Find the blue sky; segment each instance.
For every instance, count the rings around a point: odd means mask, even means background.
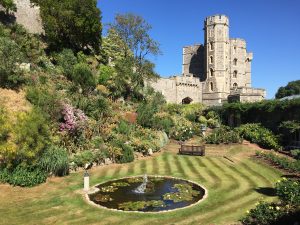
[[[148,23],[152,25],[151,36],[160,43],[163,54],[152,59],[156,65],[156,70],[161,76],[166,77],[177,74],[181,74],[182,52],[182,46],[198,43],[204,43],[203,22],[206,16],[217,14],[224,14],[228,16],[230,20],[230,36],[236,38],[246,38],[248,51],[253,52],[254,56],[252,67],[252,86],[266,88],[267,92],[267,98],[273,98],[278,88],[285,85],[290,81],[300,79],[300,0],[191,0],[101,0],[97,2],[102,12],[102,22],[106,24],[113,21],[116,13],[133,13],[142,16]]]

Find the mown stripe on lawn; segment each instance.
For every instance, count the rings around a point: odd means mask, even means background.
[[[127,171],[127,175],[133,175],[135,171],[135,166],[138,164],[135,162],[133,162],[129,164],[128,167]]]
[[[158,157],[156,157],[152,159],[152,169],[151,173],[154,174],[154,175],[159,173],[159,168]]]
[[[207,159],[206,157],[206,159],[201,161],[201,162],[207,170],[206,170],[209,176],[213,178],[214,186],[217,190],[221,185],[222,181],[220,177],[214,172],[212,168],[213,168],[213,167]],[[198,161],[199,163],[199,158]]]
[[[250,194],[248,193],[253,193],[253,188],[256,184],[252,179],[248,179],[248,177],[241,170],[237,170],[237,169],[231,166],[227,167],[234,173],[241,178],[243,178],[238,182],[242,184],[247,188],[245,190],[241,189],[235,190],[235,192],[231,192],[230,194],[234,194],[234,195],[227,198],[226,197],[224,198],[220,201],[215,203],[216,204],[211,204],[202,209],[206,211],[203,211],[198,209],[197,211],[201,214],[194,213],[192,218],[197,218],[197,222],[200,218],[204,218],[206,215],[213,214],[217,215],[221,209],[230,203],[236,201],[240,201],[245,198]],[[195,220],[191,218],[183,218],[175,221],[177,222],[184,221],[184,223],[191,222]],[[244,180],[245,182],[242,181]]]
[[[186,157],[184,157],[184,159],[187,165],[190,169],[193,174],[195,174],[195,176],[199,177],[200,181],[203,182],[207,182],[206,178],[202,175],[203,171],[197,170],[193,163],[194,160],[190,159],[192,158],[188,156]]]
[[[120,166],[116,166],[118,167],[114,168],[114,171],[112,175],[112,176],[117,178],[118,177],[119,177],[121,169],[122,169],[122,166],[118,165]]]
[[[164,164],[163,163],[164,170],[164,174],[169,175],[171,175],[172,171],[170,161],[170,154],[168,153],[163,153],[162,159]]]
[[[146,164],[146,160],[142,159],[144,160],[141,160],[140,165],[140,170],[142,174],[146,174],[147,172]]]
[[[183,167],[182,163],[182,159],[181,157],[176,155],[172,155],[173,160],[178,172],[181,174],[181,177],[187,178],[189,177],[186,172],[184,168]]]
[[[225,207],[225,209],[231,205],[229,212],[233,212],[233,207],[239,204],[235,202],[240,202],[245,200],[245,199],[249,198],[249,196],[254,194],[256,197],[255,196],[255,201],[257,201],[257,195],[254,191],[253,193],[253,188],[259,185],[259,182],[258,184],[256,179],[255,182],[251,176],[251,178],[247,176],[245,172],[245,168],[239,168],[239,170],[234,167],[231,166],[231,169],[237,174],[245,180],[250,186],[246,189],[239,193],[234,195],[234,196],[227,198],[224,199],[217,204],[218,205],[217,209],[215,206],[214,208],[210,207],[206,207],[204,213],[198,217],[196,215],[197,220],[195,221],[200,221],[197,219],[209,217],[206,215],[213,214],[211,217],[213,218],[215,215],[213,212],[217,210],[218,213],[224,209]]]

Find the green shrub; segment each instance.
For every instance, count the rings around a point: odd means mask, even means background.
[[[171,115],[182,115],[183,113],[183,109],[184,105],[172,103],[170,103],[166,105],[166,109],[165,110]]]
[[[300,204],[300,183],[299,181],[283,178],[283,179],[278,181],[276,184],[276,191],[277,195],[281,201],[283,201],[286,205],[290,205],[299,206]]]
[[[128,163],[134,161],[134,158],[133,149],[130,145],[122,144],[121,147],[123,151],[121,156],[119,157],[118,162],[121,163]]]
[[[215,111],[209,111],[206,115],[205,117],[208,119],[218,120],[219,116]]]
[[[66,149],[56,146],[52,146],[46,150],[42,155],[38,163],[38,167],[50,174],[52,174],[58,176],[64,176],[68,174],[69,170],[68,154]]]
[[[300,160],[300,149],[294,149],[296,150],[291,150],[291,154],[293,157],[294,158],[298,160]]]
[[[112,112],[111,107],[108,100],[104,97],[100,95],[91,95],[87,96],[81,95],[77,95],[73,94],[72,99],[73,97],[73,105],[77,108],[81,109],[88,116],[96,120],[109,116]]]
[[[73,73],[71,78],[74,83],[81,86],[81,87],[85,92],[93,89],[96,87],[96,82],[93,74],[91,70],[88,65],[83,63],[78,63],[80,64],[76,64],[74,67]]]
[[[138,113],[137,119],[137,123],[142,126],[144,127],[148,127],[148,128],[152,127],[153,123],[153,118],[155,114],[157,111],[156,107],[150,104],[147,104],[146,102],[141,104],[140,104],[137,110],[137,115]]]
[[[204,116],[200,116],[198,119],[199,123],[202,124],[207,125],[208,121],[207,120]]]
[[[217,119],[213,119],[211,118],[207,120],[207,126],[210,128],[215,128],[219,126],[219,121]]]
[[[44,114],[55,120],[58,120],[61,110],[61,105],[60,103],[61,97],[57,92],[56,90],[52,90],[51,87],[38,85],[39,86],[31,86],[26,89],[26,97],[29,102],[38,107],[39,107]]]
[[[94,156],[93,152],[89,150],[85,150],[87,151],[80,152],[74,155],[72,161],[79,167],[84,167],[85,165],[85,164],[89,163],[93,163],[95,159]]]
[[[108,80],[112,78],[113,77],[115,72],[114,68],[109,66],[103,65],[101,65],[100,68],[98,78],[98,84],[105,85],[107,85]]]
[[[256,155],[265,159],[272,162],[273,163],[283,169],[285,169],[294,172],[300,172],[300,162],[299,160],[295,161],[293,161],[285,157],[281,157],[276,155],[277,154],[271,153],[266,153],[257,151],[256,154]]]
[[[47,177],[47,173],[35,167],[30,167],[22,165],[18,165],[15,169],[11,170],[5,169],[0,170],[0,182],[7,183],[8,183],[15,186],[30,187],[40,184],[46,181]]]
[[[121,134],[125,135],[129,135],[131,133],[132,129],[132,127],[127,121],[121,120],[116,128],[116,131]]]
[[[26,112],[19,113],[15,116],[17,120],[11,121],[7,116],[5,121],[2,125],[5,131],[0,131],[3,134],[0,134],[2,140],[0,140],[0,154],[3,158],[5,166],[13,167],[21,163],[28,165],[30,165],[35,162],[37,158],[47,147],[50,142],[50,134],[48,125],[46,120],[38,109],[33,109],[32,111],[25,113]]]
[[[14,41],[7,37],[0,37],[0,87],[10,88],[14,88],[19,86],[20,85],[25,82],[25,78],[22,71],[19,66],[23,61],[24,56],[23,55],[20,48],[19,47]]]
[[[198,119],[202,114],[204,107],[202,104],[198,103],[193,103],[195,104],[191,104],[183,105],[182,108],[182,116],[183,116],[187,119],[192,122],[197,122]]]
[[[256,207],[256,208],[250,210],[245,218],[244,217],[241,221],[243,225],[267,225],[274,224],[279,218],[285,214],[285,212],[278,206],[274,203],[270,203],[260,202]]]
[[[55,55],[54,55],[56,62],[57,60],[57,65],[61,67],[64,74],[65,75],[70,79],[72,75],[74,67],[77,63],[78,62],[76,57],[71,49],[63,49],[62,51]]]
[[[263,127],[259,124],[245,124],[236,129],[239,132],[240,136],[247,140],[251,141],[250,142],[258,144],[260,147],[270,149],[279,149],[280,147],[278,139],[271,131]]]
[[[233,130],[226,126],[222,126],[219,128],[217,128],[212,131],[212,133],[205,138],[206,143],[211,144],[218,144],[225,143],[223,144],[236,143],[241,143],[242,139],[240,138],[239,133],[234,130]]]
[[[176,140],[184,141],[190,139],[194,134],[193,128],[193,124],[189,121],[183,117],[177,115],[176,117],[175,114],[172,118],[174,125],[170,131],[170,137],[175,139]]]
[[[170,134],[171,129],[174,125],[174,123],[172,119],[169,114],[165,113],[159,113],[155,114],[153,119],[152,128],[159,130],[165,131],[168,134]]]

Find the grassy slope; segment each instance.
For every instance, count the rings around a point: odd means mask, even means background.
[[[0,185],[0,224],[120,224],[230,224],[235,222],[263,196],[267,201],[273,198],[259,193],[254,189],[261,187],[272,187],[274,182],[282,175],[277,171],[265,165],[259,164],[248,157],[253,150],[245,146],[219,147],[210,147],[206,157],[190,156],[180,156],[175,154],[177,146],[171,143],[165,152],[156,156],[124,165],[114,165],[96,168],[91,171],[91,181],[92,185],[114,178],[131,175],[150,174],[170,175],[193,180],[202,184],[208,189],[208,199],[193,207],[173,212],[151,215],[147,214],[114,212],[87,205],[80,193],[82,186],[82,173],[76,173],[64,178],[51,178],[47,183],[34,188],[27,188],[11,187],[7,185]],[[225,154],[235,162],[233,163],[222,157]]]

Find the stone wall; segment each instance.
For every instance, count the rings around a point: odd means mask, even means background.
[[[192,99],[192,103],[197,103],[202,102],[202,84],[199,79],[199,78],[190,77],[178,76],[174,76],[176,77],[168,78],[163,78],[159,79],[155,82],[151,82],[147,84],[151,86],[152,87],[157,91],[162,93],[165,97],[168,103],[176,103],[181,104],[183,99],[188,98]]]
[[[0,12],[1,10],[0,18],[1,22],[5,23],[7,24],[16,22],[19,24],[23,25],[28,32],[40,34],[44,32],[43,30],[42,21],[40,15],[40,11],[39,7],[35,6],[33,6],[30,2],[30,0],[14,0],[15,3],[18,11],[10,15],[6,15],[4,12],[4,8],[0,5]]]
[[[40,12],[39,7],[35,6],[33,6],[30,2],[30,0],[15,0],[15,3],[17,7],[17,12],[15,13],[16,21],[17,23],[21,24],[31,33],[41,33],[43,32],[42,21],[40,16]]]
[[[246,46],[246,41],[242,39],[236,38],[234,39],[230,39],[230,65],[229,69],[230,77],[230,88],[234,87],[234,85],[238,87],[251,87],[251,62],[253,58],[253,54],[251,53],[247,53]]]
[[[188,76],[199,77],[201,81],[202,81],[206,80],[205,71],[205,50],[203,45],[197,44],[196,45],[188,46],[183,47],[183,57],[182,72],[183,76]]]

